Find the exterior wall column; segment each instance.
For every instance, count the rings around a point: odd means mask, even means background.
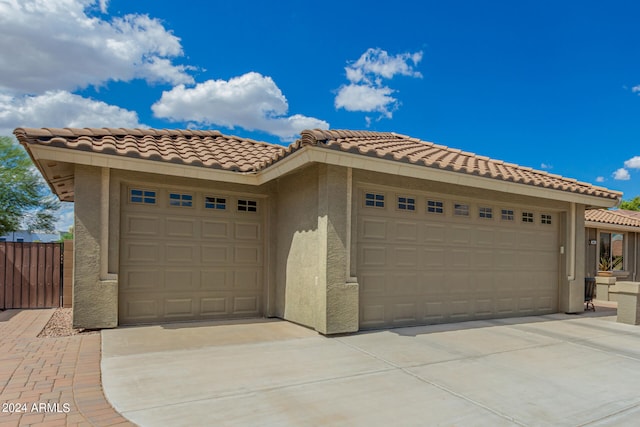
[[[322,298],[324,303],[323,311],[317,325],[316,329],[323,334],[331,334],[353,332],[357,331],[359,327],[359,286],[354,277],[350,279],[351,219],[351,171],[347,168],[322,164],[319,171],[318,212],[318,225],[319,241],[322,247],[318,255],[321,261],[321,272],[325,285],[322,290],[324,294]]]
[[[116,327],[118,316],[118,293],[116,276],[107,273],[108,252],[108,220],[109,205],[108,201],[109,193],[108,169],[105,174],[100,167],[76,165],[75,174],[75,188],[74,221],[75,232],[74,255],[73,312],[73,327],[94,329]]]
[[[566,276],[560,278],[560,297],[559,311],[569,313],[578,313],[584,311],[585,262],[586,250],[584,243],[586,239],[584,214],[585,206],[580,204],[574,204],[567,213],[566,229],[565,240],[567,243],[564,249],[566,254],[564,258],[565,266]]]

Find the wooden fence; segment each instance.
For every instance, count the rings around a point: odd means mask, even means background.
[[[39,308],[61,307],[62,303],[61,299],[63,283],[62,273],[63,267],[62,243],[34,243],[0,242],[0,309]]]

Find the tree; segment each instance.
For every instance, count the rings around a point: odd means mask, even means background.
[[[626,201],[622,201],[619,207],[621,209],[636,211],[640,211],[640,196],[636,196],[636,197],[630,200]]]
[[[56,220],[56,213],[60,204],[50,191],[33,165],[29,157],[23,148],[15,143],[8,137],[0,137],[0,236],[19,229],[25,228],[31,231],[54,231],[54,224]]]

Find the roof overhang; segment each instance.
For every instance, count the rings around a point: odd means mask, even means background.
[[[211,181],[217,181],[255,186],[264,184],[312,163],[320,163],[452,184],[519,195],[584,204],[589,208],[609,208],[619,204],[620,198],[607,198],[485,177],[375,157],[328,149],[310,145],[302,147],[261,171],[255,172],[240,172],[194,166],[158,161],[34,144],[26,144],[27,150],[54,192],[62,201],[73,201],[74,164],[175,176]]]
[[[640,227],[624,225],[613,224],[595,221],[591,221],[587,220],[585,223],[585,227],[588,228],[616,231],[620,231],[635,232],[640,233]]]

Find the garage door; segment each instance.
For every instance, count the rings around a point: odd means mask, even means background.
[[[558,214],[508,206],[495,206],[490,203],[449,200],[442,198],[387,191],[360,191],[357,237],[357,273],[360,285],[360,325],[362,329],[451,322],[490,318],[544,314],[556,312],[558,303]]]
[[[119,323],[124,324],[148,323],[223,318],[252,317],[262,315],[263,275],[263,224],[260,201],[254,198],[184,191],[170,191],[131,185],[123,190],[121,224],[119,302]]]

